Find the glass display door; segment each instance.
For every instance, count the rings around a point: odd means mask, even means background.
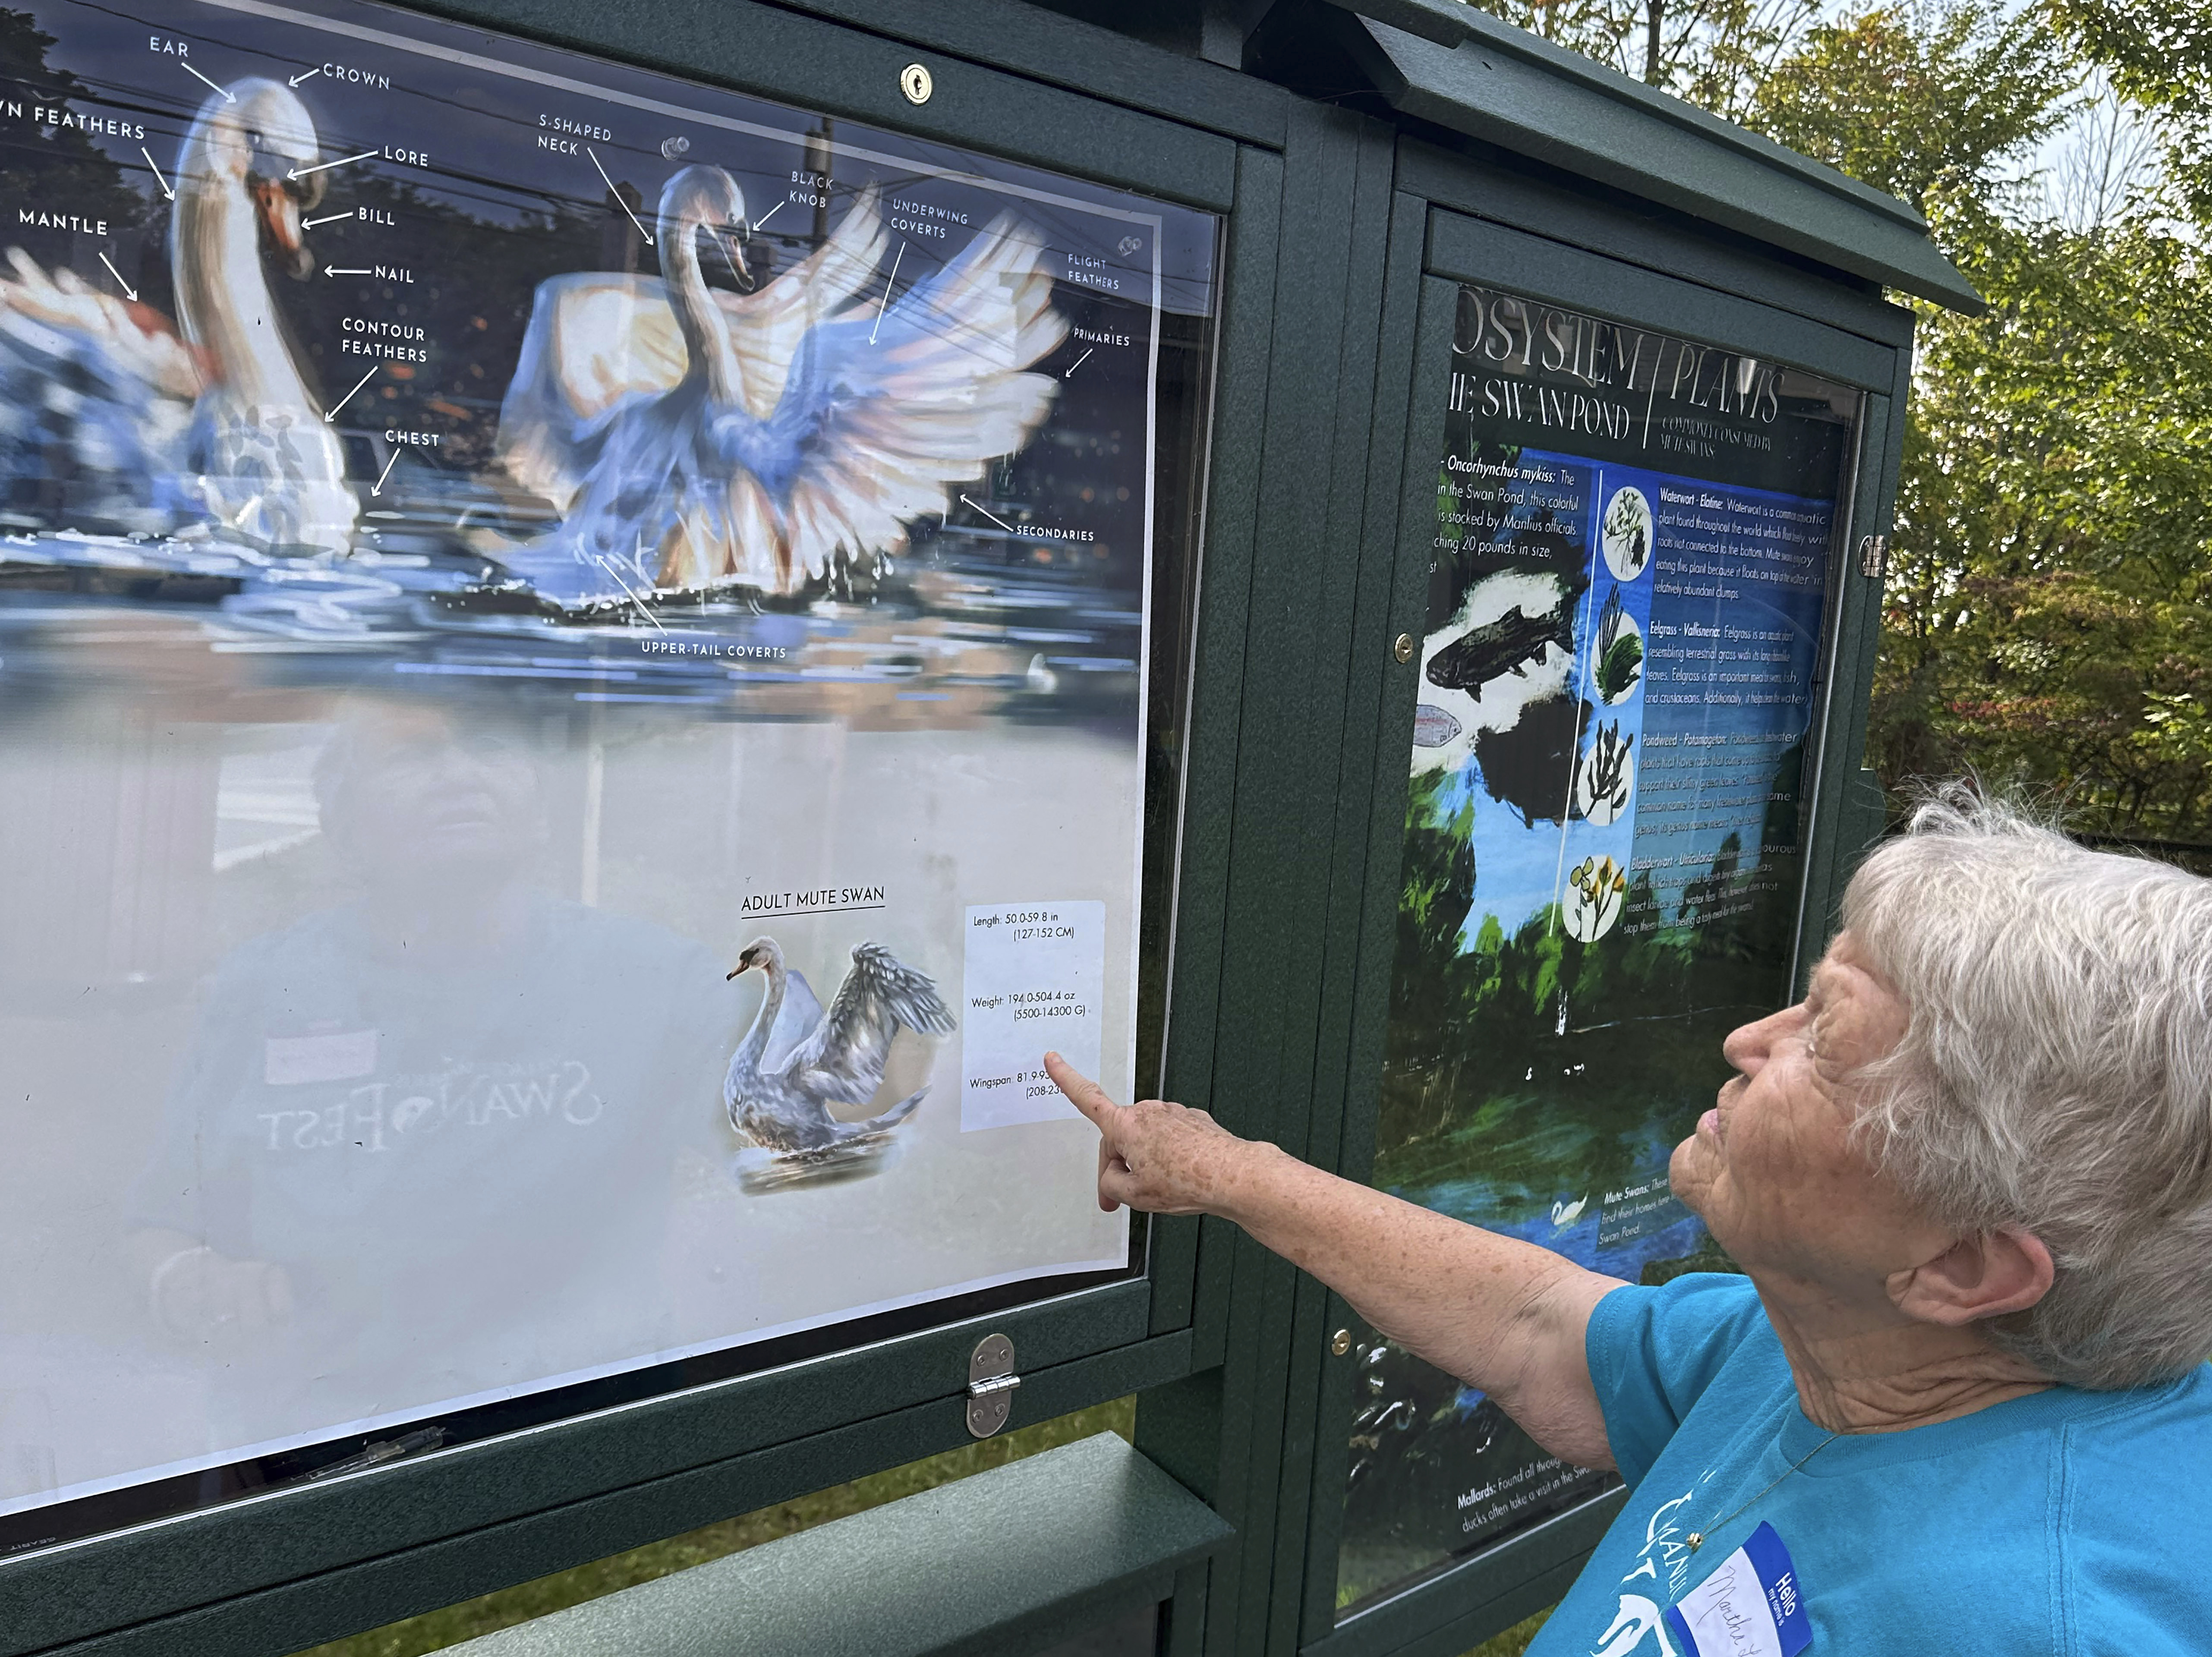
[[[1390,963],[1370,1163],[1349,1170],[1424,1206],[1549,1247],[1604,1274],[1644,1284],[1733,1266],[1669,1187],[1669,1158],[1729,1073],[1721,1047],[1729,1031],[1788,1002],[1798,960],[1827,669],[1869,396],[1846,380],[1716,337],[1692,337],[1511,288],[1436,275],[1432,245],[1415,369],[1395,580],[1402,607],[1418,587],[1420,619],[1397,649],[1417,685],[1395,682],[1382,764],[1406,766],[1402,835],[1392,869]],[[1618,1479],[1551,1457],[1482,1392],[1425,1363],[1370,1326],[1348,1318],[1335,1338],[1323,1429],[1347,1440],[1334,1575],[1337,1627],[1605,1492]]]

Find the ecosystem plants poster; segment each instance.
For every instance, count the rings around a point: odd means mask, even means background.
[[[0,28],[0,1549],[708,1378],[850,1324],[1068,1274],[1126,1270],[1128,1229],[1091,1200],[1095,1136],[1035,1076],[1047,1047],[1079,1053],[1116,1090],[1133,1085],[1155,574],[1188,556],[1213,302],[1215,220],[1107,188],[353,0],[154,0],[127,15],[77,0],[31,0]]]
[[[1719,1051],[1727,1030],[1786,1001],[1802,884],[1801,791],[1823,638],[1830,557],[1857,414],[1857,394],[1771,362],[1468,286],[1460,291],[1432,547],[1373,1182],[1430,1208],[1544,1246],[1632,1283],[1725,1262],[1668,1185],[1668,1157],[1729,1073]],[[1605,1478],[1550,1458],[1489,1399],[1369,1330],[1359,1344],[1338,1599],[1346,1614],[1602,1488]]]

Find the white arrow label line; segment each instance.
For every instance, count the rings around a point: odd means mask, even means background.
[[[380,363],[362,377],[323,417],[325,423],[333,422],[336,415],[355,394],[368,383],[380,367]]]
[[[878,315],[872,326],[869,343],[874,345],[890,295],[895,285],[897,273],[902,260],[904,242],[902,239],[895,260],[893,271],[887,282],[885,292],[879,300]]]
[[[1072,377],[1072,375],[1093,352],[1096,348],[1090,348],[1064,373],[1063,379]]]
[[[351,268],[325,267],[326,276],[334,277],[340,276],[363,275],[373,274],[370,268]]]
[[[181,65],[191,74],[222,96],[226,101],[235,102],[236,99],[229,91],[211,80],[186,62]]]
[[[640,234],[648,246],[655,245],[653,236],[640,222],[620,190],[617,188],[595,152],[590,146],[586,146],[586,152],[609,191],[615,197]]]
[[[641,615],[659,630],[664,633],[667,630],[658,620],[623,577],[618,568],[610,558],[601,554],[597,560],[629,596]]]
[[[295,179],[317,173],[363,160],[375,157],[380,152],[372,150],[310,167],[288,170],[287,179]]]
[[[122,277],[104,252],[99,255],[101,261],[109,270],[131,301],[137,302],[138,295]]]
[[[161,173],[161,170],[145,147],[142,145],[142,154],[146,159],[163,191],[165,198],[174,200],[174,193]]]
[[[961,501],[980,513],[995,525],[1010,533],[1020,533],[1011,525],[1006,524],[963,493],[958,497]]]
[[[288,86],[296,88],[306,80],[323,73],[323,66],[319,66],[299,76],[288,79]]]
[[[750,227],[753,231],[757,232],[762,229],[787,201],[780,200],[769,211]]]
[[[351,209],[345,211],[315,218],[307,219],[301,221],[303,228],[310,228],[354,216]]]
[[[398,452],[395,449],[388,458],[386,465],[371,490],[372,496],[379,496],[384,483],[398,458]]]

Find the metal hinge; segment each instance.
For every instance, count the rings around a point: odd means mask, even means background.
[[[966,1422],[971,1435],[979,1439],[993,1436],[1006,1425],[1011,1412],[1013,1392],[1022,1382],[1014,1371],[1014,1350],[1010,1338],[998,1332],[986,1337],[974,1350],[969,1359]]]
[[[1858,549],[1859,568],[1863,576],[1871,579],[1879,579],[1885,575],[1888,548],[1886,536],[1869,535],[1862,537]]]

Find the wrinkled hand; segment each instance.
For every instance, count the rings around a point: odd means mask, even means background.
[[[1140,1211],[1168,1214],[1224,1213],[1240,1169],[1250,1156],[1266,1148],[1221,1128],[1207,1113],[1169,1102],[1146,1101],[1124,1107],[1115,1103],[1097,1083],[1083,1076],[1057,1053],[1045,1055],[1046,1071],[1066,1097],[1101,1132],[1097,1198],[1101,1209],[1109,1212],[1124,1205]]]
[[[289,1276],[281,1266],[263,1261],[231,1259],[204,1247],[179,1251],[157,1268],[150,1285],[155,1317],[174,1337],[194,1343],[251,1341],[288,1320],[294,1303]]]

